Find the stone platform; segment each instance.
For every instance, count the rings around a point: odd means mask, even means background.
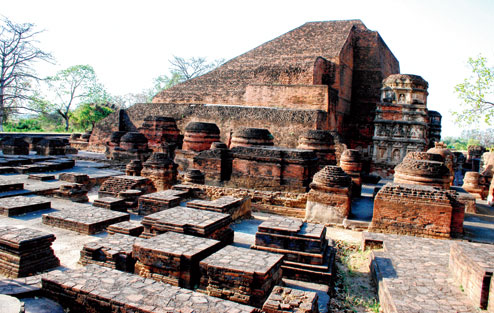
[[[251,201],[249,197],[241,198],[237,198],[229,196],[225,196],[212,201],[204,200],[194,200],[187,202],[187,207],[204,210],[207,210],[221,213],[225,213],[231,215],[233,220],[241,218],[246,218],[250,217],[251,213]]]
[[[269,295],[273,287],[281,282],[282,275],[281,264],[282,266],[283,255],[248,249],[231,246],[227,246],[200,262],[201,274],[200,284],[198,291],[204,292],[212,296],[219,297],[245,304],[261,307]]]
[[[272,217],[259,225],[256,234],[256,239],[255,244],[250,248],[286,255],[282,267],[284,277],[294,279],[305,281],[333,285],[334,273],[335,252],[334,248],[330,247],[326,238],[326,228],[319,224],[305,223],[300,220],[296,219],[280,217]]]
[[[494,290],[491,289],[492,276],[494,272],[494,246],[485,244],[481,244],[461,242],[451,243],[449,263],[449,268],[454,278],[455,282],[458,286],[462,286],[466,294],[475,305],[481,309],[485,309],[489,306],[490,311],[494,311],[494,303],[488,303],[488,300],[494,301]]]
[[[4,178],[0,179],[0,192],[4,192],[17,190],[21,190],[24,188],[24,184],[22,182],[18,182],[13,180],[3,179]]]
[[[378,293],[380,305],[383,313],[420,313],[424,312],[431,313],[472,313],[478,311],[460,285],[455,282],[448,268],[449,261],[450,247],[453,241],[405,236],[370,233],[364,232],[362,236],[363,248],[370,242],[376,245],[380,242],[383,250],[372,251],[371,273],[378,286]]]
[[[12,278],[29,276],[42,271],[56,267],[60,265],[60,260],[55,256],[51,245],[55,239],[54,235],[33,229],[25,228],[20,228],[9,226],[0,227],[0,274]]]
[[[230,216],[227,214],[195,209],[183,207],[175,207],[170,209],[146,216],[141,222],[144,226],[144,230],[142,237],[146,238],[166,232],[171,231],[207,238],[219,240],[225,245],[232,244],[234,236],[233,230],[229,227],[232,221]]]
[[[118,197],[118,194],[123,191],[132,189],[135,190],[139,190],[143,192],[143,194],[150,193],[156,191],[153,186],[152,182],[149,178],[138,176],[128,176],[123,175],[119,176],[114,176],[109,178],[102,183],[98,193],[99,198],[111,196],[109,197]]]
[[[125,212],[127,212],[127,207],[124,199],[117,198],[111,197],[102,197],[104,198],[95,199],[93,202],[93,206],[102,208],[114,211]]]
[[[133,246],[136,240],[144,240],[136,237],[118,234],[116,234],[99,240],[87,243],[86,243],[81,251],[81,257],[79,262],[83,265],[94,264],[132,273],[134,272],[134,267],[136,260],[132,255]]]
[[[147,215],[165,210],[179,205],[181,201],[188,193],[187,191],[171,190],[165,190],[144,195],[139,198],[138,205],[138,215]]]
[[[120,222],[130,220],[130,215],[126,213],[117,212],[95,207],[88,205],[80,205],[77,207],[46,214],[43,214],[42,219],[43,224],[75,231],[79,233],[91,235],[105,230],[107,226]]]
[[[0,199],[0,214],[6,216],[14,216],[24,214],[30,212],[47,209],[51,207],[51,203],[48,198],[38,196],[30,197],[19,196],[4,198]]]
[[[231,312],[242,313],[254,312],[255,308],[212,297],[186,289],[177,287],[116,270],[94,265],[89,265],[81,269],[62,272],[52,272],[42,278],[42,289],[47,296],[58,302],[75,313],[96,312],[137,312],[141,313],[162,312],[186,312],[205,313],[210,312],[227,313]]]
[[[114,224],[108,226],[107,229],[108,234],[118,234],[116,233],[137,237],[141,235],[144,229],[144,227],[140,224],[138,224],[134,222],[128,221],[123,221],[125,222],[121,222]]]
[[[199,262],[206,257],[219,250],[222,246],[221,242],[212,239],[202,238],[172,232],[168,232],[149,239],[145,239],[135,242],[133,250],[133,256],[138,260],[135,267],[135,273],[141,276],[164,282],[172,285],[190,289],[194,289],[198,285],[200,275]]]

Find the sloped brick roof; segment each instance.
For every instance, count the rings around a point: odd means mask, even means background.
[[[320,56],[329,60],[335,60],[339,55],[350,34],[353,27],[366,30],[365,25],[359,20],[309,22],[272,40],[265,43],[229,61],[215,70],[196,78],[180,84],[158,94],[152,101],[157,103],[174,102],[195,102],[214,101],[214,99],[240,99],[245,91],[245,87],[250,84],[312,84],[314,61]]]

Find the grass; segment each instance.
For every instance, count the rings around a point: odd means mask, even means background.
[[[338,250],[336,263],[337,269],[335,293],[330,306],[330,312],[355,313],[365,313],[369,312],[376,313],[380,313],[380,306],[377,298],[376,289],[372,281],[369,268],[370,258],[370,251],[362,251],[357,244],[341,241],[334,241]]]

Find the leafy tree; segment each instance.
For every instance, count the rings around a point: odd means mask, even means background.
[[[111,103],[111,98],[102,85],[98,81],[94,69],[88,65],[76,65],[60,71],[55,75],[46,79],[48,84],[50,93],[48,94],[49,100],[45,98],[39,98],[35,101],[38,106],[44,106],[46,109],[56,111],[65,121],[65,130],[68,131],[70,119],[72,116],[72,110],[83,104],[89,103],[102,105]]]
[[[31,98],[32,82],[39,79],[34,71],[33,66],[37,61],[53,61],[52,56],[38,48],[36,38],[40,32],[35,30],[35,26],[29,23],[17,24],[4,17],[0,22],[0,123],[0,131],[3,130],[3,125],[6,120],[6,115],[20,109],[32,109],[24,103]]]
[[[494,116],[494,68],[488,66],[486,57],[478,56],[476,59],[469,58],[468,63],[472,71],[472,75],[463,82],[455,86],[455,90],[462,102],[462,110],[457,112],[452,112],[456,117],[456,122],[463,125],[463,123],[470,124],[483,120],[486,124],[491,125],[492,119]]]
[[[110,108],[100,104],[94,104],[84,103],[77,108],[73,113],[74,123],[79,126],[79,128],[83,130],[88,130],[90,126],[92,131],[95,124],[99,121],[106,117],[114,111]]]

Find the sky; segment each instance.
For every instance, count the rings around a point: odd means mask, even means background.
[[[443,127],[442,136],[458,136],[465,125],[454,125],[450,112],[458,109],[459,101],[454,93],[454,86],[470,75],[467,63],[468,58],[484,55],[494,67],[494,0],[441,0],[415,1],[355,0],[293,1],[289,0],[209,1],[101,0],[96,1],[22,0],[11,1],[0,0],[0,15],[19,23],[34,23],[39,30],[45,30],[38,38],[40,47],[54,55],[57,64],[37,64],[37,70],[40,75],[46,76],[55,74],[58,70],[79,64],[89,64],[94,68],[98,77],[112,95],[120,95],[139,92],[152,86],[153,78],[168,73],[169,61],[174,55],[184,57],[206,57],[211,60],[222,58],[228,60],[248,51],[309,21],[319,21],[359,19],[370,29],[378,32],[400,63],[401,73],[420,75],[429,82],[428,109],[439,111],[443,116]]]

